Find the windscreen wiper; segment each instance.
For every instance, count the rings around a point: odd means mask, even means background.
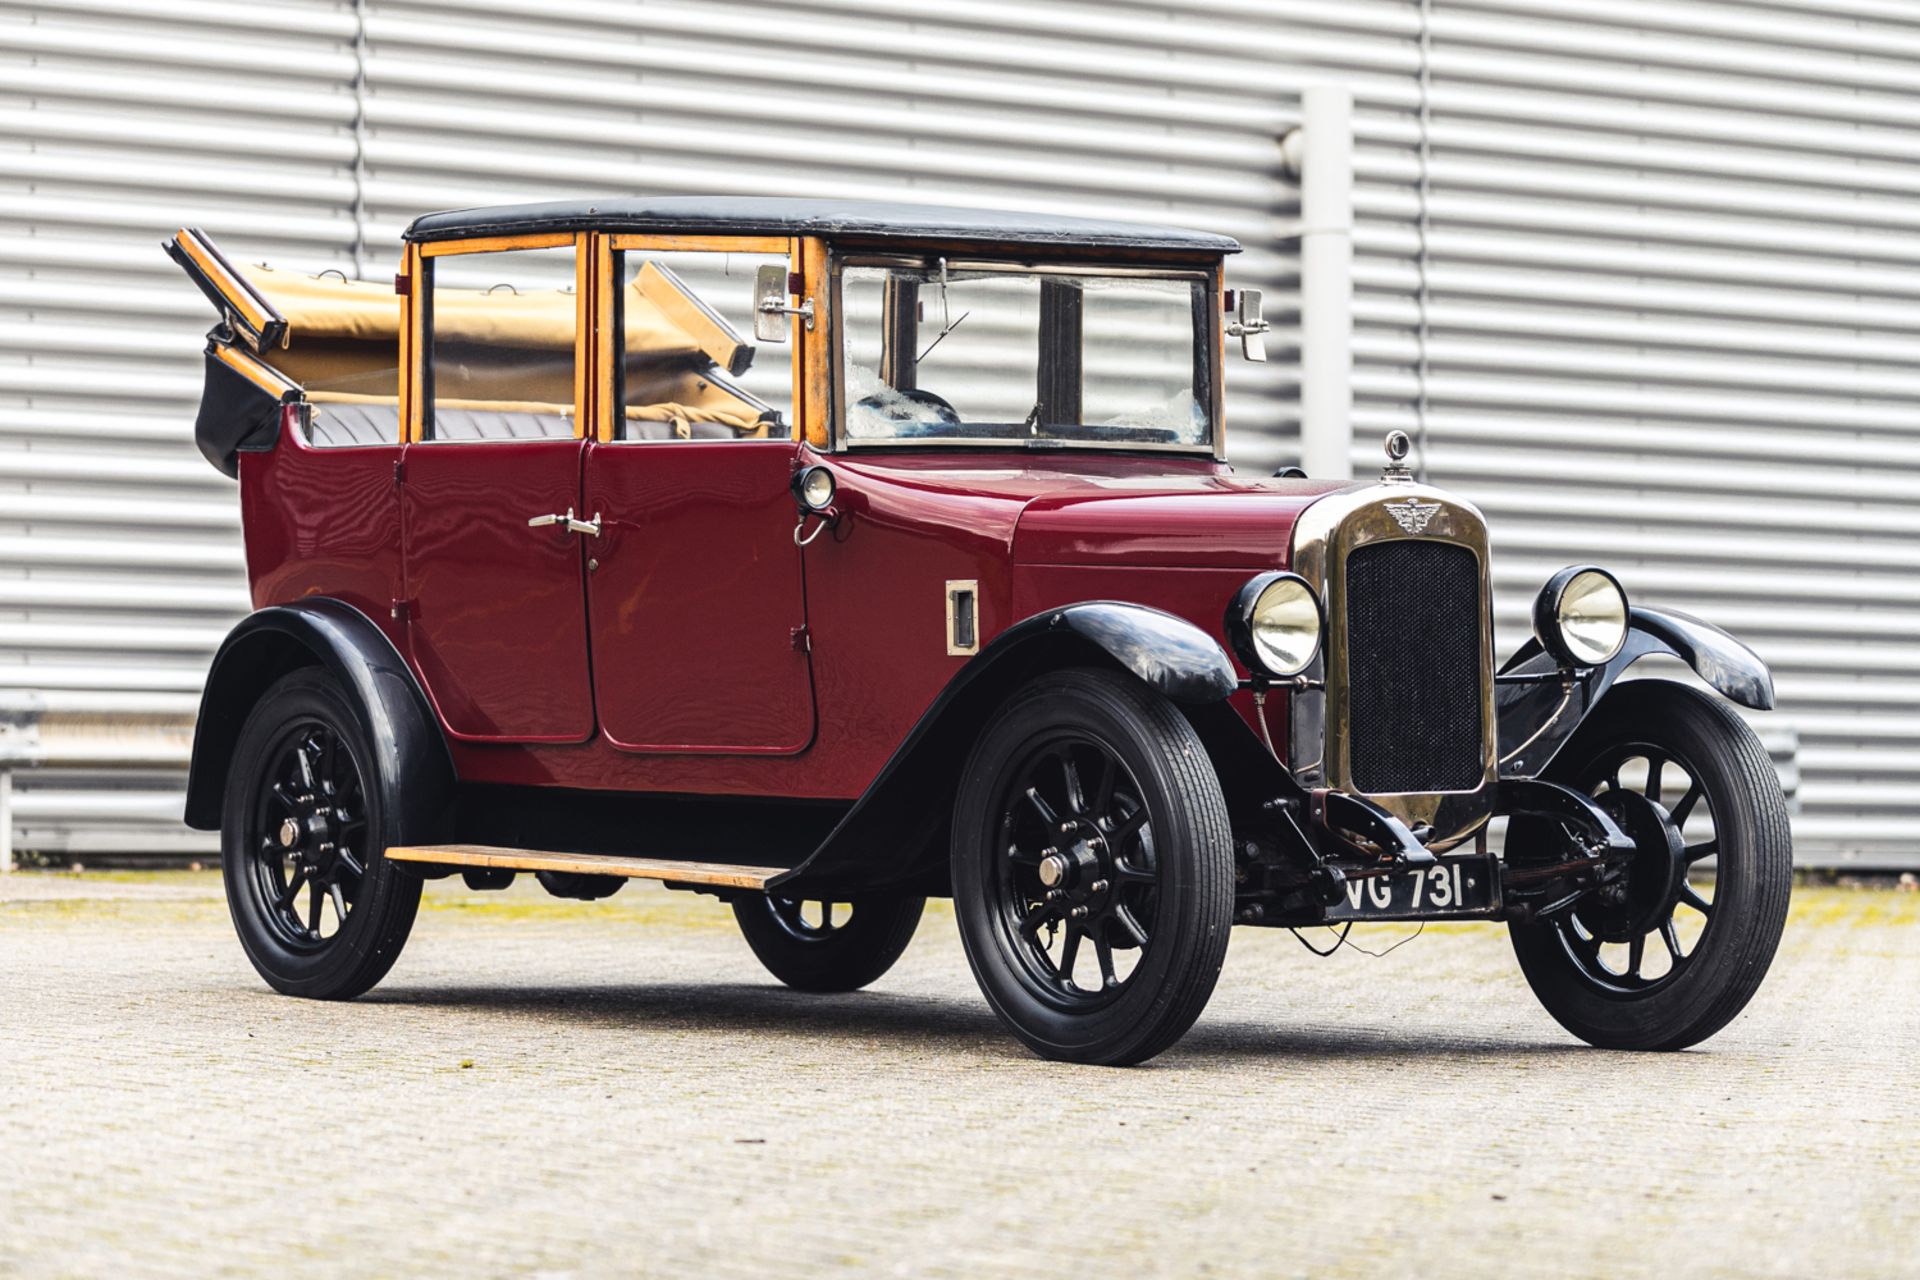
[[[947,260],[943,257],[938,260],[940,273],[939,282],[943,327],[940,332],[924,351],[915,358],[916,366],[970,315],[970,310],[964,313],[957,319],[951,318],[948,296],[948,277]]]

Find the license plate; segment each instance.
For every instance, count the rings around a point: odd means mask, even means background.
[[[1430,919],[1463,916],[1486,916],[1498,913],[1497,868],[1491,855],[1474,854],[1441,858],[1430,866],[1406,868],[1370,877],[1347,880],[1340,900],[1325,910],[1329,921]]]

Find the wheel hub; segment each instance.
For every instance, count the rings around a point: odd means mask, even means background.
[[[1583,907],[1579,915],[1602,940],[1613,942],[1626,941],[1652,931],[1664,921],[1686,883],[1687,865],[1683,838],[1664,806],[1637,792],[1614,789],[1598,798],[1597,803],[1635,843],[1635,852],[1627,867],[1625,893],[1622,901],[1599,908]]]
[[[331,869],[336,859],[339,842],[334,809],[320,803],[321,797],[309,794],[297,794],[291,798],[297,811],[282,820],[274,834],[274,839],[285,854],[298,858],[309,872],[324,873]]]
[[[1084,822],[1061,823],[1059,844],[1047,851],[1038,864],[1038,876],[1042,885],[1058,901],[1063,900],[1072,905],[1083,905],[1105,893],[1111,885],[1106,865],[1109,855],[1107,844],[1098,828]]]

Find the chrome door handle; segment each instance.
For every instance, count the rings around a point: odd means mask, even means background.
[[[573,510],[570,506],[564,514],[546,514],[528,518],[527,526],[536,528],[563,524],[567,532],[599,537],[602,530],[601,515],[597,512],[591,522],[583,521],[576,518]]]

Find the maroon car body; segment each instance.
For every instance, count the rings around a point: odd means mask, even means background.
[[[621,475],[631,450],[588,442],[510,442],[454,456],[426,445],[329,452],[307,444],[290,408],[277,449],[239,455],[249,575],[256,609],[319,597],[341,600],[372,620],[404,656],[431,701],[462,780],[603,790],[857,800],[965,661],[946,652],[938,583],[977,580],[981,639],[1058,606],[1109,598],[1152,606],[1193,622],[1225,649],[1224,604],[1251,574],[1288,565],[1292,524],[1301,509],[1335,484],[1241,477],[1213,459],[1147,460],[1100,455],[985,461],[976,454],[888,455],[836,463],[846,536],[792,549],[791,474],[823,457],[799,442],[690,443],[644,457],[652,475]],[[604,514],[595,574],[583,576],[573,540],[527,538],[515,522],[475,517],[572,507]],[[623,609],[643,590],[674,602],[654,620]],[[726,618],[741,638],[716,647],[711,629],[686,620]],[[588,662],[589,651],[647,653],[648,663]],[[1266,711],[1284,736],[1283,694]],[[1236,695],[1236,707],[1251,721],[1249,696]]]
[[[397,290],[235,267],[199,232],[183,231],[168,249],[219,308],[198,432],[203,453],[239,479],[254,613],[224,645],[209,675],[189,789],[188,822],[225,830],[227,878],[243,943],[270,983],[300,995],[355,995],[385,973],[410,925],[420,877],[457,873],[485,889],[532,871],[551,892],[591,899],[639,876],[729,897],[757,954],[793,986],[844,989],[876,978],[906,944],[925,894],[955,894],[976,975],[1015,1034],[1048,1056],[1125,1063],[1164,1049],[1200,1012],[1232,922],[1297,927],[1433,918],[1507,919],[1578,986],[1650,1005],[1701,979],[1713,917],[1692,952],[1676,943],[1664,976],[1642,974],[1640,939],[1665,936],[1692,894],[1681,815],[1644,751],[1638,790],[1555,776],[1625,666],[1650,652],[1679,656],[1725,696],[1757,708],[1772,700],[1765,666],[1725,633],[1679,614],[1629,607],[1610,574],[1576,565],[1543,591],[1535,641],[1494,671],[1487,528],[1472,504],[1412,480],[1395,447],[1379,484],[1242,475],[1225,462],[1221,366],[1228,337],[1258,342],[1258,303],[1224,288],[1229,241],[1200,233],[970,211],[764,201],[606,201],[434,214],[411,228]],[[1674,748],[1665,758],[1723,812],[1770,802],[1707,788],[1711,765]],[[518,253],[560,287],[477,285]],[[743,380],[756,354],[792,340],[790,369]],[[1557,1017],[1596,1043],[1624,1036],[1547,999]],[[1711,1034],[1710,1016],[1660,1025],[1663,1043]],[[1633,947],[1630,972],[1584,960],[1604,943]],[[1488,848],[1499,816],[1525,847]],[[753,292],[728,282],[757,254]]]

